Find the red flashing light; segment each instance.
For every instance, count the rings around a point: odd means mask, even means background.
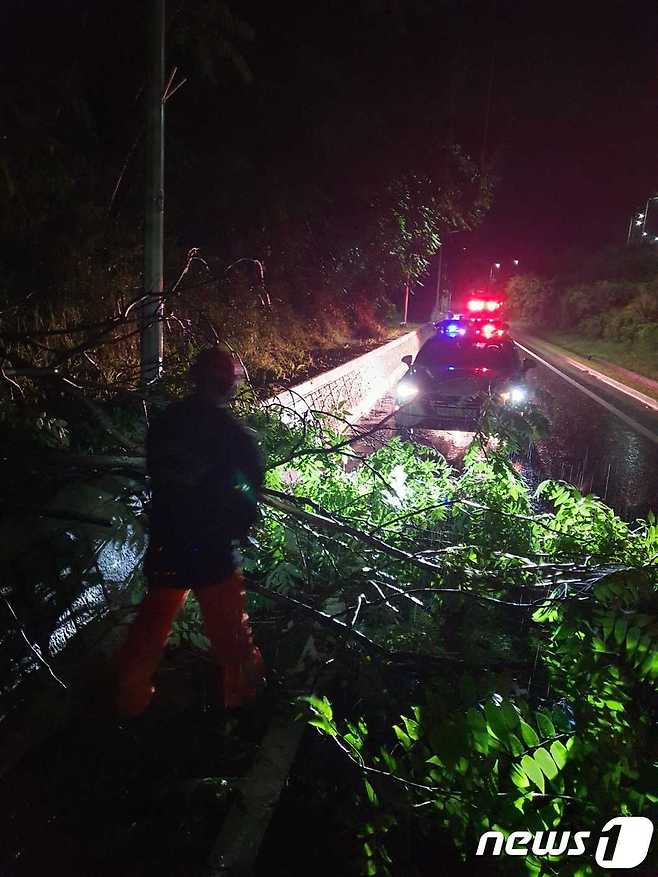
[[[496,311],[500,308],[502,303],[497,300],[489,300],[474,298],[467,301],[467,309],[473,313],[480,313],[484,311],[492,313]]]
[[[488,339],[493,337],[496,333],[501,331],[493,323],[487,323],[482,326],[481,333],[484,337]]]

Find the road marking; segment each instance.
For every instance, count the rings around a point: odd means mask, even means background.
[[[658,400],[655,399],[594,369],[579,361],[562,353],[557,353],[558,358],[566,362],[575,369],[584,373],[626,395],[631,397],[653,411],[658,413]]]
[[[656,444],[658,444],[658,435],[589,389],[581,384],[541,357],[532,350],[516,341],[514,343],[522,350],[532,356],[549,369],[557,374],[566,381],[591,398],[599,404],[618,417],[629,426],[636,431]]]

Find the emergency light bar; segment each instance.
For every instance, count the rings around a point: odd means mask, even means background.
[[[435,324],[438,334],[445,336],[449,339],[478,336],[487,340],[501,338],[508,335],[508,328],[506,324],[489,320],[485,318],[474,318],[462,319],[453,317],[453,318],[440,321]]]
[[[473,313],[490,312],[494,312],[501,307],[501,302],[496,300],[489,300],[474,298],[467,301],[467,309]]]
[[[474,335],[480,335],[486,339],[498,338],[507,335],[507,329],[503,326],[488,322],[486,322],[481,325],[478,324],[473,326]]]

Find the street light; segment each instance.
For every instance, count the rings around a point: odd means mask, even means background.
[[[658,200],[658,195],[656,196],[652,196],[648,198],[646,203],[645,210],[643,214],[639,214],[639,218],[643,220],[642,225],[642,229],[643,237],[646,236],[646,225],[648,217],[649,208],[650,202],[654,200]]]
[[[627,245],[630,244],[633,232],[633,225],[637,228],[641,227],[644,233],[647,218],[649,202],[658,196],[654,196],[647,200],[647,204],[644,212],[639,212],[631,216],[629,223],[627,237]]]

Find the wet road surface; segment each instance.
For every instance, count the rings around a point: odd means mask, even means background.
[[[562,479],[576,485],[585,493],[596,493],[626,519],[645,516],[650,509],[658,512],[658,414],[632,398],[541,352],[541,358],[559,370],[559,374],[540,362],[528,374],[528,383],[534,390],[538,407],[549,419],[551,426],[548,438],[537,443],[533,464],[523,470],[532,484],[544,478]],[[438,431],[422,430],[413,436],[416,441],[436,448],[454,465],[458,466],[472,434],[456,431]],[[359,430],[368,431],[394,412],[394,391],[390,391],[357,425]],[[392,416],[376,434],[359,440],[354,447],[360,452],[372,452],[396,433]]]
[[[541,358],[560,370],[570,381],[541,363],[529,373],[528,381],[537,388],[539,406],[551,421],[551,433],[549,438],[539,443],[537,448],[542,467],[550,477],[562,478],[602,497],[625,518],[643,516],[650,510],[658,511],[658,414],[627,395],[542,352]]]

